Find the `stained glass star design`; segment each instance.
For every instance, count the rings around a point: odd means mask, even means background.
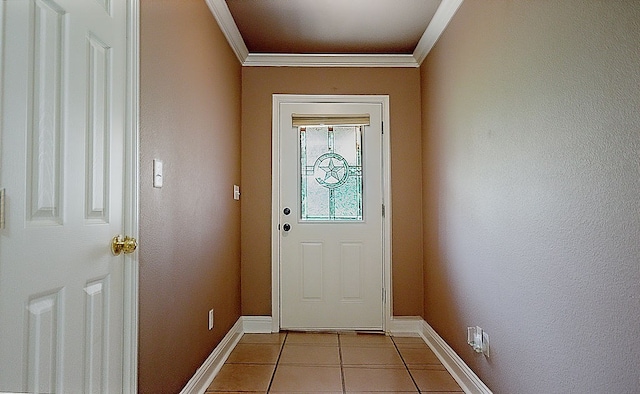
[[[344,166],[340,165],[336,166],[333,158],[330,158],[328,164],[323,166],[319,166],[319,168],[325,171],[325,176],[324,180],[325,182],[330,178],[334,178],[336,182],[340,181],[342,177],[341,178],[340,172],[344,170]]]

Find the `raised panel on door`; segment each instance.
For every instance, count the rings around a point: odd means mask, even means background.
[[[62,375],[62,354],[61,350],[63,338],[64,316],[61,309],[64,296],[63,288],[48,294],[29,299],[27,308],[28,312],[27,343],[26,347],[27,353],[27,389],[31,392],[41,392],[45,393],[56,392],[60,386]]]
[[[367,268],[364,264],[363,244],[359,242],[340,242],[340,259],[341,273],[340,277],[341,293],[341,302],[362,302],[363,298],[364,272]]]
[[[31,92],[27,109],[28,122],[26,126],[28,139],[27,147],[28,151],[27,161],[29,182],[27,184],[27,219],[30,224],[61,224],[63,212],[62,189],[61,185],[63,168],[62,153],[63,148],[62,131],[62,116],[64,111],[62,77],[63,70],[64,26],[66,11],[56,2],[49,0],[34,1],[30,11],[29,20],[33,27],[28,42],[27,47],[32,55],[29,64],[27,79],[27,87]]]
[[[87,68],[88,84],[86,91],[87,95],[87,106],[86,185],[86,194],[85,210],[86,219],[99,222],[108,222],[109,213],[110,125],[110,107],[112,99],[110,86],[112,73],[111,48],[98,37],[92,33],[87,36],[88,56]]]

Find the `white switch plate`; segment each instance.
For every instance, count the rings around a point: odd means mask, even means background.
[[[163,185],[163,162],[159,160],[153,160],[153,187],[156,188],[161,188]]]
[[[211,330],[213,329],[214,325],[214,311],[212,308],[208,313],[208,329]]]
[[[234,200],[239,200],[240,198],[240,187],[238,185],[234,185],[233,188],[233,194]]]

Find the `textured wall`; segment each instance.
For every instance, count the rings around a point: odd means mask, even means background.
[[[141,68],[140,293],[139,389],[141,393],[177,393],[182,388],[240,316],[240,204],[232,199],[233,185],[240,182],[240,95],[241,73],[239,64],[203,0],[141,0]],[[164,188],[152,189],[152,159],[164,160]],[[215,308],[215,329],[207,331],[207,312]]]
[[[636,1],[469,1],[465,2],[421,68],[423,120],[425,259],[425,318],[496,393],[638,393],[640,385],[640,229],[640,3]],[[465,326],[480,325],[491,335],[491,359],[474,354],[465,342]]]
[[[392,225],[393,281],[394,315],[421,315],[423,298],[422,267],[421,180],[420,117],[420,92],[419,69],[289,68],[268,68],[244,67],[242,73],[242,310],[244,315],[271,315],[271,139],[272,93],[304,94],[386,94],[390,95],[391,172],[393,215]]]

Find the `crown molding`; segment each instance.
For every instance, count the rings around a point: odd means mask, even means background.
[[[463,2],[463,0],[442,0],[427,28],[418,43],[413,53],[413,56],[418,64],[422,63],[441,35],[453,17],[460,6]]]
[[[242,65],[250,54],[233,18],[227,5],[225,0],[205,0],[205,1],[234,52]]]
[[[248,49],[230,12],[225,0],[205,0],[232,49],[243,66],[262,67],[270,66],[281,67],[396,67],[415,68],[420,66],[464,0],[442,0],[432,19],[412,54],[401,54],[397,55],[389,54],[293,54],[249,53]]]
[[[268,66],[291,67],[420,67],[412,55],[367,54],[271,54],[251,53],[243,63],[243,66]]]

